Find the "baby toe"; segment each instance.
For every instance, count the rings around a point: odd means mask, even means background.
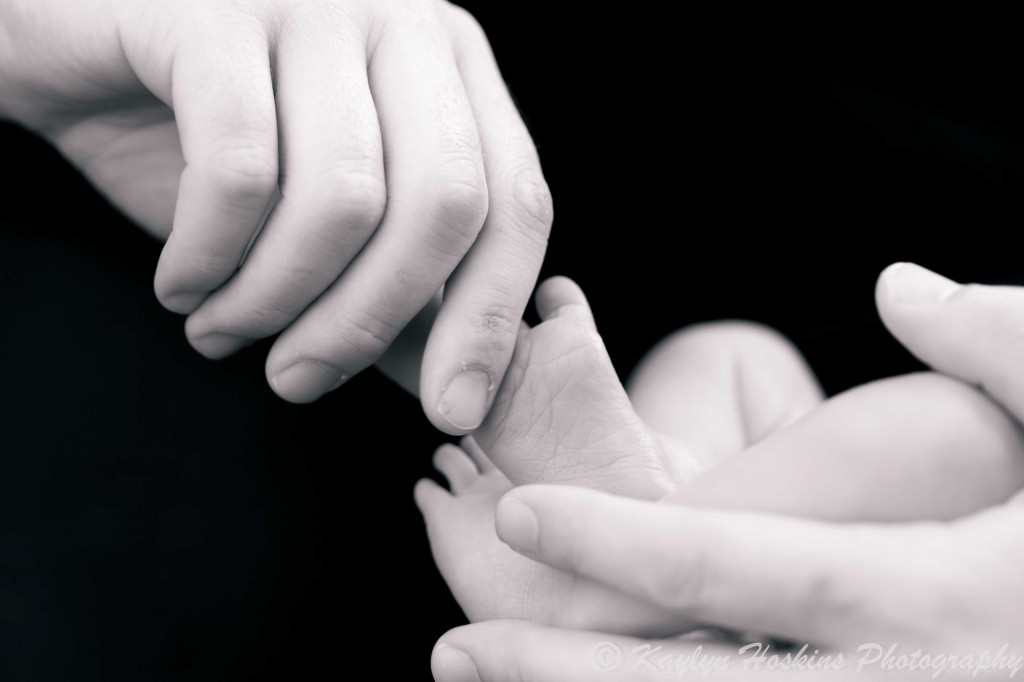
[[[433,463],[435,467],[447,480],[452,492],[456,496],[462,493],[468,488],[479,478],[480,472],[475,462],[464,450],[453,444],[448,443],[439,447],[434,456]]]

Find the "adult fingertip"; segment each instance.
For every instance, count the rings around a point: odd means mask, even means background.
[[[153,281],[153,291],[158,301],[165,309],[180,314],[189,315],[199,308],[209,295],[209,291],[193,291],[182,288],[175,280],[172,273],[176,270],[169,263],[165,248],[161,255]]]
[[[497,506],[495,513],[495,528],[500,539],[518,552],[528,555],[534,555],[538,552],[539,538],[539,521],[535,510],[518,495],[509,494],[504,496]]]
[[[939,304],[961,287],[958,283],[919,265],[908,262],[900,262],[888,266],[880,275],[876,289],[876,296],[880,305],[891,305],[903,307],[930,306]]]
[[[303,358],[269,375],[269,381],[274,391],[282,398],[287,401],[301,404],[313,402],[326,393],[335,390],[345,383],[349,377],[336,367],[328,363],[315,359]]]
[[[477,668],[471,657],[464,651],[444,641],[439,641],[432,652],[431,661],[431,670],[435,680],[439,682],[481,682]]]
[[[204,292],[190,292],[184,291],[163,293],[157,290],[157,298],[163,307],[170,311],[180,314],[186,315],[190,314],[200,307],[208,295]]]
[[[255,339],[224,333],[214,332],[188,339],[194,349],[208,359],[215,360],[223,359],[248,346],[255,342]]]
[[[436,407],[437,412],[449,428],[452,435],[459,435],[473,431],[481,425],[488,412],[495,386],[492,371],[479,367],[467,367],[458,372],[444,387]]]

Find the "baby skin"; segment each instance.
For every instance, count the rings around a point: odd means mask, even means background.
[[[537,307],[543,323],[521,334],[510,370],[486,422],[459,447],[448,444],[436,451],[435,464],[451,485],[449,491],[426,479],[416,486],[416,500],[425,518],[435,562],[470,621],[519,617],[550,625],[648,636],[672,634],[699,626],[598,584],[532,561],[503,545],[493,529],[497,501],[514,485],[543,482],[580,485],[622,495],[668,503],[782,513],[841,521],[891,521],[952,519],[1005,500],[1024,485],[1024,438],[1011,418],[974,388],[937,374],[921,373],[874,382],[822,402],[820,389],[797,351],[777,333],[747,323],[719,323],[697,326],[667,339],[651,352],[635,373],[627,396],[606,353],[582,291],[568,279],[554,277],[537,290]]]

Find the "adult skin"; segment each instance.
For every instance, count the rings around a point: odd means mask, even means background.
[[[923,522],[897,525],[835,524],[771,515],[705,510],[628,500],[572,487],[530,486],[513,490],[502,501],[495,516],[498,535],[515,549],[545,563],[601,582],[691,619],[746,631],[768,632],[848,656],[845,668],[829,671],[735,666],[727,679],[798,679],[931,678],[936,669],[899,670],[876,665],[858,670],[858,661],[876,652],[856,651],[868,642],[906,654],[994,656],[1006,644],[1010,655],[1023,655],[1024,629],[1018,611],[1024,592],[1019,567],[1024,558],[1024,493],[999,506],[950,523]],[[960,285],[914,265],[900,264],[886,269],[879,281],[876,301],[886,326],[908,349],[934,368],[980,387],[1021,421],[1024,414],[1024,288]],[[533,682],[591,680],[604,658],[594,658],[595,646],[627,654],[643,643],[627,638],[543,628],[524,623],[490,622],[458,628],[444,635],[433,653],[434,674],[441,682],[527,680]],[[625,664],[601,679],[664,680],[665,670]],[[660,641],[663,656],[685,656],[694,652],[694,642]],[[942,679],[971,679],[974,670],[946,669]],[[705,649],[705,653],[737,653],[737,646]]]
[[[419,391],[429,420],[449,434],[464,434],[479,425],[508,366],[521,317],[540,269],[552,220],[551,201],[532,141],[505,87],[481,28],[467,12],[443,0],[155,0],[143,3],[127,0],[3,0],[0,4],[0,114],[45,136],[118,207],[156,237],[167,240],[155,276],[156,295],[166,308],[188,315],[186,334],[199,353],[221,359],[257,339],[281,332],[266,362],[266,374],[276,393],[293,402],[313,401],[376,361],[410,320],[444,287],[444,297],[426,349]]]

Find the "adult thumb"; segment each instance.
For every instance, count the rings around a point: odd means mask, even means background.
[[[1024,421],[1024,287],[969,284],[962,285],[915,264],[898,263],[888,267],[880,276],[876,288],[876,303],[882,320],[891,333],[918,358],[936,370],[979,386],[1020,420]]]

